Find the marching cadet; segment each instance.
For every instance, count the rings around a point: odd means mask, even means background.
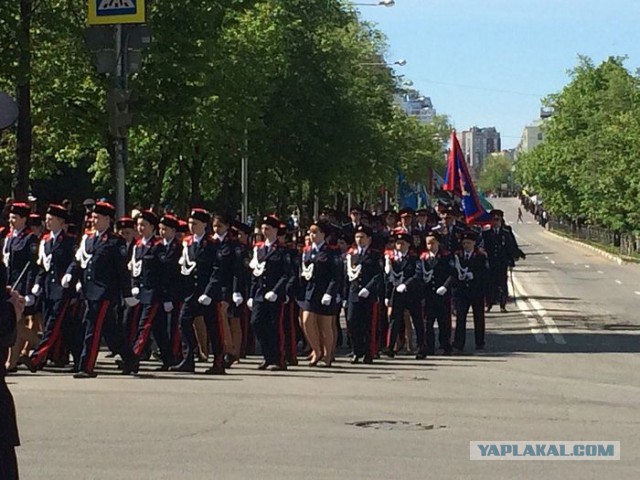
[[[343,268],[339,252],[327,244],[326,239],[331,232],[331,225],[326,221],[320,220],[312,224],[309,229],[310,244],[304,248],[301,258],[300,267],[300,286],[298,303],[302,312],[302,325],[304,333],[312,350],[309,366],[316,366],[322,360],[324,367],[330,367],[333,361],[335,341],[334,334],[334,317],[339,311],[341,305],[338,301],[340,290],[340,280],[343,273]]]
[[[61,283],[62,278],[73,261],[76,249],[76,238],[64,231],[64,227],[68,214],[66,209],[59,205],[51,204],[46,211],[45,222],[48,232],[43,237],[39,245],[38,262],[39,269],[36,280],[31,292],[35,297],[43,296],[44,318],[44,326],[42,338],[29,357],[22,357],[19,363],[23,363],[33,372],[43,367],[50,356],[56,343],[64,339],[64,343],[71,351],[76,368],[80,364],[81,344],[79,326],[68,320],[68,312],[73,295],[71,289],[63,287]]]
[[[228,355],[225,355],[225,366],[229,366],[238,361],[246,353],[249,328],[250,312],[246,305],[246,301],[244,301],[236,306],[235,303],[230,306],[230,316],[229,321],[231,330],[232,346]],[[244,299],[250,298],[251,276],[249,266],[251,251],[249,247],[249,237],[252,231],[251,227],[239,221],[233,221],[231,227],[232,232],[234,235],[238,244],[239,261],[241,266],[240,273],[241,277],[238,279],[240,294]]]
[[[128,309],[122,304],[118,304],[116,308],[117,325],[122,329],[123,338],[128,342],[133,341],[137,326],[137,320],[140,307],[137,303],[133,308],[135,313]],[[133,218],[124,216],[118,219],[115,223],[115,233],[125,240],[127,255],[127,262],[131,260],[133,250],[136,244],[135,232],[136,224]],[[111,352],[107,357],[112,357],[118,354],[116,351],[118,347],[110,344],[108,346]]]
[[[421,283],[425,301],[426,345],[426,355],[432,355],[436,354],[434,324],[438,322],[440,354],[447,355],[451,354],[451,287],[454,280],[453,260],[450,252],[440,246],[439,235],[435,232],[431,231],[426,234],[426,251],[422,253],[416,267],[416,276]],[[424,358],[423,354],[418,356]]]
[[[222,330],[222,342],[224,346],[223,357],[227,354],[227,359],[236,350],[236,346],[232,344],[233,338],[229,321],[229,310],[231,305],[237,309],[245,300],[242,294],[243,268],[242,253],[240,245],[230,231],[231,221],[227,215],[219,214],[213,214],[212,221],[213,242],[217,248],[216,257],[216,267],[213,271],[212,281],[214,286],[215,313]],[[225,362],[228,367],[233,363]],[[212,335],[211,330],[208,335]]]
[[[455,254],[453,258],[457,276],[453,291],[453,302],[456,314],[456,323],[453,348],[458,352],[463,352],[466,339],[466,319],[470,307],[473,311],[474,329],[476,350],[483,350],[485,343],[485,327],[484,302],[485,286],[488,274],[488,261],[486,255],[476,247],[477,234],[472,231],[466,231],[462,236],[462,251]]]
[[[357,207],[352,207],[350,210],[350,222],[343,225],[342,230],[343,234],[345,234],[347,238],[349,243],[352,244],[354,240],[355,232],[358,226],[360,225],[362,217],[362,210]]]
[[[168,350],[160,349],[162,364],[157,371],[168,371],[170,366],[178,363],[181,359],[181,350],[179,324],[179,314],[182,306],[183,288],[179,262],[182,252],[182,246],[177,237],[177,230],[179,226],[179,219],[170,214],[166,214],[159,220],[159,232],[161,240],[157,247],[160,266],[160,295],[164,314],[155,323],[153,331],[155,339],[167,337],[168,343]]]
[[[287,239],[287,223],[281,222],[279,227],[277,240],[279,245],[284,248],[288,257],[289,269],[289,276],[286,287],[284,304],[284,325],[285,341],[284,346],[286,364],[294,366],[298,364],[297,355],[297,351],[299,324],[298,320],[299,314],[299,308],[296,302],[297,288],[297,274],[299,266],[299,252],[294,243],[292,238]]]
[[[200,208],[193,208],[190,214],[188,224],[191,235],[184,237],[182,244],[182,255],[180,261],[181,271],[184,281],[184,295],[182,309],[180,315],[180,331],[182,343],[182,362],[170,368],[171,371],[195,373],[196,338],[194,332],[194,319],[198,316],[203,316],[210,336],[209,340],[214,354],[214,366],[204,372],[208,374],[225,374],[224,359],[224,334],[221,321],[218,317],[214,300],[219,301],[220,287],[216,284],[218,280],[213,271],[219,268],[217,256],[218,250],[212,236],[206,233],[207,226],[211,221],[211,217],[208,211]]]
[[[166,360],[170,358],[170,350],[168,334],[166,323],[162,321],[162,315],[165,310],[163,294],[162,269],[163,265],[160,258],[163,252],[163,240],[155,236],[159,220],[154,212],[146,210],[139,213],[136,218],[136,227],[140,238],[136,241],[129,264],[133,282],[132,294],[138,303],[128,310],[127,314],[133,316],[131,322],[135,329],[133,339],[129,344],[130,351],[126,356],[131,359],[129,363],[123,365],[123,374],[137,374],[139,369],[139,362],[142,357],[152,332],[159,348],[164,368],[166,364]]]
[[[250,296],[247,304],[251,312],[251,324],[262,349],[264,360],[259,366],[258,370],[264,370],[268,368],[273,371],[287,370],[285,347],[285,307],[287,283],[291,274],[291,266],[290,257],[285,246],[279,244],[277,238],[280,221],[272,215],[262,218],[261,227],[261,232],[265,242],[257,242],[253,250],[253,255],[249,266],[252,272]]]
[[[31,210],[28,204],[16,202],[11,205],[9,212],[9,222],[11,229],[4,242],[3,253],[3,260],[7,269],[8,284],[25,299],[24,316],[18,320],[16,341],[11,351],[6,370],[11,373],[17,371],[17,363],[25,344],[35,346],[39,340],[36,334],[31,330],[27,328],[25,317],[32,314],[35,301],[35,297],[31,292],[37,271],[36,265],[39,240],[26,224]]]
[[[417,256],[409,250],[413,239],[409,233],[399,230],[394,236],[394,250],[386,250],[385,255],[385,304],[388,308],[389,325],[386,346],[386,353],[388,357],[392,358],[396,355],[394,350],[399,333],[404,322],[404,313],[408,310],[416,333],[418,356],[422,358],[424,347],[424,331],[421,301],[417,289],[417,279],[415,275]]]
[[[130,217],[122,217],[117,220],[115,224],[115,228],[116,234],[120,235],[125,241],[128,255],[128,258],[131,258],[131,255],[136,244],[136,223],[134,219]]]
[[[84,235],[75,257],[61,281],[62,288],[69,288],[74,280],[80,278],[81,291],[85,299],[85,309],[83,321],[84,329],[84,337],[79,369],[73,378],[93,378],[97,376],[94,370],[99,350],[101,338],[103,334],[108,344],[112,345],[116,353],[120,353],[124,363],[128,365],[127,351],[121,329],[116,324],[115,309],[123,299],[127,306],[134,306],[137,300],[131,295],[131,283],[127,265],[127,249],[124,239],[110,230],[111,222],[115,215],[115,207],[107,202],[96,202],[92,214],[93,232]]]
[[[355,246],[348,251],[345,260],[346,273],[345,292],[345,298],[347,302],[347,322],[354,353],[350,363],[357,364],[362,360],[364,364],[371,364],[377,352],[377,335],[379,315],[380,310],[378,300],[378,296],[383,280],[382,257],[379,251],[372,247],[373,232],[371,228],[360,224],[355,230]]]
[[[484,249],[488,256],[490,272],[489,273],[489,284],[486,293],[486,306],[487,312],[490,311],[494,304],[499,303],[501,312],[506,312],[506,304],[508,297],[508,268],[514,264],[514,260],[520,256],[520,252],[513,240],[515,240],[513,233],[503,228],[503,212],[497,209],[491,210],[492,222],[492,228],[482,232],[482,238]]]

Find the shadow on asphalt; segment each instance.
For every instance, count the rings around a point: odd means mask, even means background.
[[[561,332],[566,344],[556,343],[551,335],[545,333],[546,344],[537,343],[531,333],[487,333],[487,344],[492,352],[501,352],[506,354],[529,353],[640,353],[640,334],[632,333],[610,333],[603,329],[600,333],[595,331],[581,332]]]

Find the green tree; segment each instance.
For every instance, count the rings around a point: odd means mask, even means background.
[[[487,192],[500,190],[503,184],[508,184],[512,183],[511,181],[513,162],[503,154],[492,154],[486,158],[482,171],[480,173],[478,181],[478,190]]]

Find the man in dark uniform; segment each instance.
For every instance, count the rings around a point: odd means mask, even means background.
[[[252,281],[248,305],[252,312],[251,317],[251,324],[262,349],[264,360],[257,369],[263,370],[268,368],[273,371],[287,370],[285,350],[285,335],[284,314],[287,282],[292,274],[290,257],[285,246],[278,245],[277,236],[281,222],[273,216],[267,216],[262,219],[261,226],[261,232],[265,241],[256,244],[251,261],[249,265],[252,271]]]
[[[426,328],[426,355],[435,355],[435,337],[434,326],[436,321],[438,322],[440,354],[447,355],[451,354],[451,288],[454,277],[453,262],[450,252],[440,247],[439,235],[432,231],[426,234],[426,251],[422,253],[416,268],[416,274],[422,285],[425,303],[424,307]]]
[[[418,355],[422,355],[424,348],[424,331],[421,301],[417,287],[417,280],[415,273],[417,257],[410,249],[413,238],[409,233],[399,230],[394,236],[394,250],[386,250],[385,255],[385,304],[388,308],[389,326],[386,345],[386,355],[392,358],[396,355],[394,350],[398,336],[404,322],[404,316],[405,310],[409,312],[416,334]]]
[[[356,207],[352,207],[350,211],[350,216],[351,222],[347,223],[342,226],[342,232],[347,238],[348,243],[351,244],[353,243],[356,229],[361,222],[362,212],[360,208]]]
[[[131,294],[131,283],[127,265],[127,250],[125,242],[122,238],[111,231],[111,222],[115,214],[115,207],[107,202],[97,202],[92,213],[93,233],[85,236],[76,254],[76,259],[69,267],[61,282],[63,288],[69,288],[79,277],[86,306],[83,320],[84,330],[83,347],[80,362],[80,368],[73,378],[93,378],[97,376],[94,370],[100,346],[100,340],[103,334],[107,343],[113,346],[123,357],[125,364],[131,360],[127,356],[121,329],[116,325],[115,308],[123,298],[127,306],[133,306],[137,301]]]
[[[41,240],[38,253],[38,261],[39,271],[31,293],[37,297],[43,295],[44,317],[44,330],[41,340],[29,357],[23,357],[19,363],[24,363],[33,372],[43,367],[53,352],[54,345],[63,338],[66,346],[70,348],[76,366],[80,364],[81,344],[78,326],[66,321],[67,312],[69,308],[72,296],[72,291],[62,287],[61,280],[70,265],[73,261],[76,249],[76,241],[75,237],[65,232],[64,227],[67,217],[67,210],[59,205],[51,204],[46,213],[45,222],[48,232]]]
[[[206,232],[207,227],[211,220],[209,212],[200,208],[192,208],[188,223],[191,234],[183,239],[183,248],[180,263],[185,288],[182,309],[180,315],[180,331],[182,342],[182,362],[170,368],[171,371],[195,373],[195,364],[196,340],[193,327],[195,318],[202,315],[211,335],[210,341],[214,355],[214,366],[205,373],[212,374],[225,374],[224,359],[224,334],[218,321],[214,299],[216,295],[217,279],[213,271],[218,268],[217,253],[218,249],[211,235]]]
[[[482,232],[482,238],[484,249],[488,256],[490,270],[489,281],[489,285],[486,294],[487,311],[490,311],[494,304],[499,303],[501,312],[506,312],[506,304],[508,297],[508,268],[514,264],[514,259],[519,257],[519,250],[512,240],[514,240],[513,233],[503,228],[502,223],[502,211],[494,209],[491,213],[492,217],[492,228]]]
[[[489,266],[486,255],[476,247],[477,234],[471,230],[462,234],[462,250],[454,255],[453,259],[456,272],[456,280],[453,292],[453,299],[456,315],[456,323],[453,348],[458,352],[463,352],[466,339],[466,320],[469,309],[472,308],[474,324],[476,351],[484,349],[485,343],[485,325],[484,304],[485,286],[487,279]]]
[[[8,282],[25,300],[25,316],[34,313],[35,297],[31,292],[37,272],[38,237],[25,225],[30,214],[30,206],[24,203],[15,202],[10,208],[9,220],[11,230],[5,239],[3,250],[3,260],[7,270]],[[8,372],[14,372],[17,368],[17,363],[25,343],[35,346],[38,342],[38,336],[26,327],[25,317],[18,319],[16,342],[12,349],[8,364]]]
[[[14,344],[16,336],[16,320],[22,316],[24,307],[24,299],[15,290],[7,291],[7,274],[5,265],[0,263],[0,390],[0,480],[15,480],[19,479],[17,461],[14,448],[20,444],[19,440],[14,402],[5,380],[6,372],[4,360],[7,356],[9,348]]]
[[[349,250],[345,259],[346,274],[345,291],[345,298],[347,302],[347,323],[353,347],[354,354],[351,360],[353,364],[359,363],[361,359],[366,364],[371,364],[377,352],[377,337],[378,323],[380,310],[378,297],[383,281],[382,256],[379,251],[372,247],[373,232],[371,228],[360,224],[355,231],[355,241],[356,245]]]

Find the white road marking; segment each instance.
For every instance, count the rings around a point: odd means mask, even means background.
[[[553,260],[550,260],[551,265],[552,264],[553,264],[557,263]]]
[[[604,272],[600,270],[599,269],[597,273],[600,274],[604,274]]]
[[[622,285],[622,281],[616,279],[615,282],[616,284],[621,285]]]
[[[553,320],[547,313],[543,306],[536,299],[528,298],[525,302],[522,297],[528,296],[521,283],[512,272],[512,279],[515,288],[519,293],[516,298],[516,303],[519,301],[522,305],[526,306],[527,302],[541,319],[546,327],[546,332],[551,335],[556,344],[565,345],[566,341]],[[521,311],[528,318],[532,332],[535,338],[538,343],[547,343],[545,337],[541,334],[545,330],[540,331],[538,320],[534,317],[526,312],[519,304],[518,307]]]
[[[590,268],[590,265],[585,265],[585,268]]]
[[[636,291],[634,292],[636,295],[640,295],[640,291]]]

